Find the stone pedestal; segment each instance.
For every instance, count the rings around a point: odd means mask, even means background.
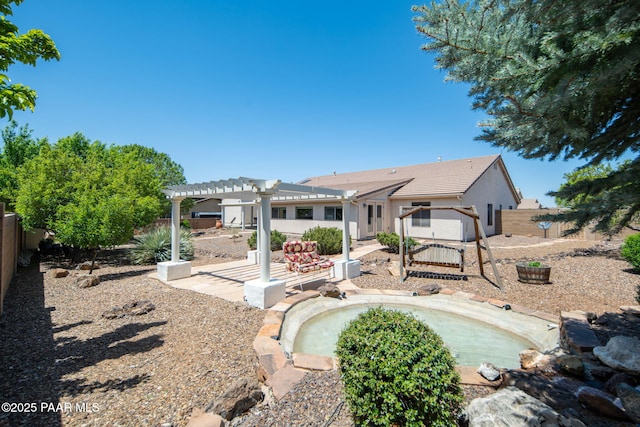
[[[285,288],[286,280],[271,279],[267,282],[263,282],[259,279],[244,282],[244,295],[245,301],[250,305],[262,309],[269,308],[286,298],[286,292]]]
[[[354,278],[360,276],[360,265],[361,265],[359,260],[350,260],[346,261],[344,260],[340,260],[335,262],[334,269],[334,277],[339,280],[344,280]]]
[[[255,264],[259,264],[259,251],[257,250],[249,250],[251,251],[247,251],[247,258],[248,262],[255,265]]]
[[[182,261],[172,262],[174,261],[161,262],[157,264],[157,269],[160,280],[165,281],[170,281],[190,277],[191,275],[191,261]]]

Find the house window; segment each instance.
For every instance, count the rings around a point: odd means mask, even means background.
[[[412,220],[411,225],[417,227],[430,227],[430,222],[431,210],[423,210],[418,212],[417,212],[412,215]],[[411,207],[425,206],[431,206],[430,202],[412,202]]]
[[[272,207],[272,219],[286,219],[286,207]]]
[[[296,207],[295,210],[295,218],[298,219],[305,219],[309,220],[313,219],[313,208],[311,207]]]
[[[328,206],[324,208],[324,219],[330,221],[337,221],[342,220],[342,207]]]
[[[487,207],[487,224],[488,226],[492,226],[493,224],[493,204],[488,204]]]

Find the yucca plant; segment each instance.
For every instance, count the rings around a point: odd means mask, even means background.
[[[131,260],[134,264],[149,264],[171,260],[171,231],[169,227],[158,227],[144,234],[134,238],[134,247],[130,249],[129,256]],[[192,260],[194,257],[194,248],[190,230],[180,228],[180,259],[185,260]]]

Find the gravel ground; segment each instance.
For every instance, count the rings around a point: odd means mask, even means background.
[[[4,402],[12,402],[20,412],[0,412],[0,426],[184,426],[194,408],[205,408],[238,377],[255,375],[257,365],[252,342],[262,323],[264,311],[184,290],[175,289],[147,277],[153,268],[128,265],[120,251],[104,252],[99,260],[101,268],[95,271],[102,281],[98,286],[82,289],[75,284],[75,277],[82,272],[56,260],[44,259],[21,271],[10,288],[0,320],[1,394]],[[600,314],[618,312],[619,305],[635,305],[636,288],[640,279],[618,255],[619,242],[596,242],[496,236],[489,239],[503,282],[504,292],[484,278],[472,276],[479,271],[474,247],[467,244],[468,280],[441,280],[410,277],[402,284],[387,272],[388,264],[398,256],[379,250],[362,258],[362,277],[352,280],[356,285],[365,288],[414,289],[433,281],[445,287],[495,298],[556,314],[563,310],[583,310]],[[257,406],[248,415],[233,420],[235,426],[325,426],[352,426],[337,372],[309,373],[282,401]],[[233,239],[220,230],[208,230],[196,238],[196,265],[245,258],[247,232]],[[541,260],[552,265],[551,285],[529,285],[518,282],[514,265],[516,260]],[[141,316],[105,319],[102,313],[130,302],[149,300],[156,308]],[[490,393],[486,388],[465,387],[466,399]],[[56,267],[68,268],[72,273],[66,278],[53,278],[50,270]],[[485,272],[492,278],[491,265],[485,260]],[[428,269],[434,272],[456,273],[452,270]],[[273,260],[281,259],[281,254],[274,251]],[[602,327],[601,337],[611,332]]]

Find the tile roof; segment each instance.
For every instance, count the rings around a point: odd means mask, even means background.
[[[422,196],[443,196],[455,194],[464,194],[483,173],[497,161],[501,159],[500,155],[486,156],[406,166],[394,167],[312,177],[299,183],[306,185],[341,189],[358,190],[357,199],[379,191],[396,189],[392,197],[396,198]],[[510,180],[507,173],[506,178]]]

